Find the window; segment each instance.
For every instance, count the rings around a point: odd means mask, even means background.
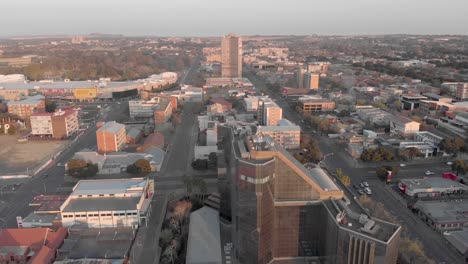
[[[99,194],[99,197],[103,197],[105,195],[103,194]]]

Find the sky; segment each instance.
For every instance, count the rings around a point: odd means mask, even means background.
[[[83,35],[91,33],[123,34],[131,36],[219,36],[233,32],[242,35],[354,35],[377,34],[461,34],[468,35],[468,0],[251,0],[111,0],[4,0],[0,5],[0,36],[51,35]]]

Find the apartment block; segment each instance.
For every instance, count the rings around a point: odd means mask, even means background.
[[[458,83],[456,87],[456,99],[459,100],[467,100],[468,98],[468,83]]]
[[[161,100],[161,98],[151,98],[151,100],[131,100],[128,102],[129,106],[129,111],[130,117],[135,118],[146,118],[153,117],[154,113],[154,108],[158,105]]]
[[[263,135],[271,137],[276,142],[285,149],[298,149],[300,146],[300,135],[301,131],[300,126],[296,125],[285,119],[279,121],[277,126],[260,126],[257,131]]]
[[[34,113],[30,116],[31,130],[32,128],[31,134],[37,136],[45,136],[50,137],[56,139],[62,139],[66,138],[79,129],[79,124],[77,111],[72,109],[66,109],[51,113]]]
[[[31,96],[23,100],[19,101],[11,101],[7,103],[8,111],[8,113],[15,114],[19,116],[21,118],[26,119],[34,113],[40,113],[45,112],[45,100],[44,96],[40,95],[34,95],[36,96]]]
[[[233,34],[228,35],[223,37],[221,41],[221,47],[222,77],[234,78],[238,78],[242,77],[242,38]]]
[[[303,88],[306,88],[312,90],[318,90],[319,88],[320,75],[319,74],[311,73],[307,73],[305,74],[304,75],[304,83]]]
[[[280,107],[273,101],[269,98],[260,98],[258,104],[257,112],[258,122],[260,125],[271,126],[276,126],[281,119],[283,118],[282,115],[282,108]]]
[[[96,131],[97,143],[98,148],[98,152],[103,153],[116,152],[121,150],[125,146],[126,140],[126,132],[125,125],[112,121],[110,122],[107,122]]]
[[[357,263],[372,264],[396,263],[401,227],[372,217],[358,205],[356,200],[350,199],[349,206],[344,200],[344,193],[322,168],[307,169],[286,151],[283,147],[268,136],[236,133],[233,127],[222,127],[218,128],[224,141],[222,146],[226,160],[226,174],[220,179],[221,197],[220,213],[229,216],[232,220],[232,229],[233,255],[240,263],[255,264],[306,263],[311,260],[320,263]]]

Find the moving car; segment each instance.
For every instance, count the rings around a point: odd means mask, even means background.
[[[401,165],[400,163],[400,167],[405,167],[406,165],[402,163]]]
[[[425,175],[429,176],[430,175],[434,175],[435,173],[431,171],[427,171],[426,170]]]
[[[448,161],[450,162],[445,163],[450,166],[451,165],[454,163],[452,162]]]

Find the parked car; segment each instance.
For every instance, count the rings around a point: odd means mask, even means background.
[[[364,195],[364,191],[362,189],[358,189],[357,191],[360,195]]]
[[[364,191],[367,195],[371,195],[372,193],[371,189],[367,187],[367,188],[364,189]]]
[[[369,186],[368,182],[363,182],[363,183],[365,187],[369,187]]]
[[[357,190],[358,188],[359,190],[359,186],[355,184],[353,184],[353,188]]]
[[[434,175],[435,173],[431,171],[427,171],[426,170],[425,175],[429,176],[430,175]]]
[[[358,185],[362,188],[363,188],[367,187],[362,183],[361,183]]]
[[[61,163],[57,163],[58,168],[59,167],[63,165]]]
[[[450,166],[454,163],[452,162],[450,162],[450,161],[446,163],[446,164]]]

